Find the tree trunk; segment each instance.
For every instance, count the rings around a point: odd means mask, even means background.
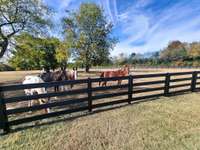
[[[89,65],[86,65],[85,72],[87,72],[88,73],[90,68]]]
[[[8,39],[7,38],[5,39],[4,40],[1,44],[0,42],[0,57],[1,59],[4,55],[7,49],[8,45]]]

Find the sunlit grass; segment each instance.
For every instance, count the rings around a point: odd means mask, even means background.
[[[200,95],[196,93],[172,97],[163,97],[157,100],[135,104],[129,106],[90,115],[70,121],[66,121],[58,123],[36,127],[20,131],[3,136],[0,137],[0,149],[11,149],[15,150],[20,149],[53,149],[64,149],[68,150],[73,149],[81,149],[85,150],[92,149],[135,149],[133,150],[142,149],[162,150],[165,149],[198,149],[200,146]]]

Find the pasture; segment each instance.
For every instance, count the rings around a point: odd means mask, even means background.
[[[40,71],[17,71],[15,72],[0,72],[0,85],[14,84],[21,83],[22,83],[22,81],[26,75],[36,75],[40,73]],[[174,69],[170,68],[164,69],[153,69],[151,68],[147,69],[148,68],[142,69],[133,69],[132,67],[130,74],[134,75],[147,74],[163,73],[170,72],[178,72],[197,71],[197,69]],[[79,79],[87,79],[88,77],[92,78],[99,77],[100,73],[100,71],[110,70],[114,70],[118,68],[105,68],[103,69],[91,69],[90,73],[86,73],[82,71],[84,70],[79,69],[78,78]],[[20,91],[16,91],[4,93],[5,95],[5,97],[14,96],[19,96],[24,95],[24,91],[22,90],[18,90]],[[138,79],[135,81],[134,82],[136,83],[141,81],[142,82],[154,81],[158,80],[162,80],[165,78],[161,77],[158,77],[160,78],[154,78]],[[7,105],[7,109],[8,107],[9,109],[15,107],[24,106],[28,103],[27,102],[23,102],[21,103],[15,103],[11,105]],[[140,88],[137,89],[156,88],[157,88],[161,86],[163,84],[159,84],[155,85],[149,85],[143,86]],[[80,94],[76,96],[72,96],[62,97],[62,99],[67,99],[71,98],[75,99],[76,98],[81,98],[85,96],[82,94]],[[79,89],[84,88],[88,85],[84,84],[77,84],[79,85],[75,85],[74,89]],[[122,91],[122,89],[118,89],[114,91],[111,90],[106,92],[107,93],[111,93],[115,92]],[[112,81],[114,82],[109,82],[108,85],[116,85],[117,81]],[[98,84],[98,83],[96,83],[91,86],[96,87],[100,86]],[[115,100],[115,98],[110,98],[109,101]],[[188,83],[187,81],[183,81],[182,84]],[[123,81],[122,84],[126,84],[128,82]],[[101,94],[101,92],[96,92],[96,94]],[[142,94],[144,93],[137,94],[141,96],[144,95]],[[158,91],[153,93],[156,94],[160,92]],[[190,77],[186,75],[182,77]],[[49,92],[52,92],[51,88]],[[123,98],[123,96],[122,96],[118,98]],[[108,100],[109,99],[105,100],[108,101]],[[104,90],[103,93],[105,92]],[[153,92],[148,92],[151,93]]]
[[[199,94],[194,93],[173,97],[163,97],[154,101],[149,101],[131,105],[124,107],[98,113],[97,113],[74,119],[62,121],[61,122],[48,125],[39,126],[20,131],[3,136],[0,137],[0,149],[18,150],[23,149],[37,149],[60,150],[58,149],[75,150],[81,149],[83,150],[94,149],[98,150],[103,149],[113,150],[118,149],[130,149],[139,150],[143,149],[162,150],[168,149],[172,150],[179,149],[198,149],[200,146],[200,112],[199,105],[200,107]]]
[[[16,71],[0,72],[0,84],[8,84],[17,83],[21,83],[23,79],[26,75],[37,74],[38,74],[41,72],[37,70],[33,71]],[[132,67],[131,72],[131,74],[147,74],[156,73],[173,72],[177,72],[194,71],[199,71],[200,69],[184,69],[186,68],[181,69],[175,68],[177,69],[171,68],[144,68],[139,68],[133,69]],[[79,79],[82,79],[90,77],[96,77],[100,75],[99,72],[99,71],[112,70],[118,69],[116,68],[97,68],[93,68],[95,69],[91,69],[90,73],[86,73],[81,69],[79,69]]]
[[[133,149],[159,149],[194,149],[197,145],[193,145],[198,139],[196,133],[199,127],[198,107],[199,103],[198,98],[198,93],[184,95],[173,97],[163,97],[155,99],[149,99],[152,101],[144,102],[134,102],[138,104],[128,106],[118,109],[109,108],[103,111],[97,109],[94,113],[74,115],[67,115],[63,117],[57,117],[51,120],[50,122],[46,120],[40,122],[30,123],[29,126],[23,127],[21,129],[26,128],[20,132],[20,128],[15,132],[5,136],[0,137],[2,140],[0,148],[19,149],[23,148],[26,149],[28,145],[32,145],[34,150],[36,146],[38,149]],[[4,76],[1,76],[1,83],[5,84],[16,83],[20,82],[26,74],[36,74],[40,71],[34,71],[32,72],[3,72]],[[194,71],[190,69],[132,69],[130,74],[147,74],[167,72],[171,72]],[[97,77],[99,74],[98,70],[93,69],[90,74],[86,74],[80,71],[78,78],[83,79],[89,77]],[[156,80],[147,78],[148,79],[138,79],[133,83]],[[7,95],[15,95],[24,94],[22,90],[21,93],[7,93]],[[26,114],[11,116],[11,119],[14,118],[22,117]],[[117,98],[107,98],[102,101],[113,101]],[[110,93],[122,91],[124,89],[118,89],[116,90],[110,91]],[[30,129],[30,126],[38,124],[46,124],[41,126],[39,125]],[[78,85],[74,87],[78,89],[86,85]],[[146,90],[149,86],[139,87]],[[18,104],[11,106],[6,107],[17,107]],[[51,122],[59,122],[60,123],[51,124]],[[111,82],[108,84],[116,84],[115,82]],[[19,105],[25,105],[27,104],[21,103]],[[98,86],[98,83],[92,86]],[[84,95],[78,95],[79,98]],[[36,113],[41,113],[38,110]],[[153,87],[157,88],[154,84]],[[64,99],[68,98],[67,95]],[[141,96],[144,93],[140,93]],[[32,142],[31,139],[35,139]],[[193,132],[194,129],[195,135]]]

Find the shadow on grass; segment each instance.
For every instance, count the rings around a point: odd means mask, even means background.
[[[28,125],[16,127],[14,129],[10,129],[10,132],[8,133],[6,134],[10,134],[21,131],[32,128],[36,127],[40,127],[45,125],[49,125],[65,121],[72,121],[79,118],[87,116],[89,116],[99,113],[112,110],[118,109],[122,107],[125,107],[130,106],[136,104],[138,104],[142,102],[152,101],[157,99],[159,97],[154,97],[156,98],[146,99],[147,100],[134,101],[130,104],[126,103],[128,101],[124,100],[125,102],[119,105],[119,103],[116,107],[115,105],[107,106],[101,108],[95,109],[91,112],[84,112],[81,114],[79,114],[75,116],[69,117],[71,116],[67,117],[63,117],[66,115],[64,115],[57,117],[53,117],[56,118],[52,120],[44,119],[42,120],[47,120],[47,122],[35,121],[30,125]],[[7,133],[0,133],[0,135],[7,135],[5,134]]]
[[[87,116],[90,116],[95,114],[112,110],[118,109],[122,107],[125,107],[134,105],[151,101],[157,100],[161,97],[156,97],[152,98],[145,99],[134,101],[134,98],[130,105],[127,101],[127,99],[123,101],[125,102],[121,104],[107,106],[100,108],[93,109],[93,111],[91,112],[87,112],[85,111],[80,114],[76,114],[75,116],[69,116],[69,114],[63,115],[57,117],[53,117],[54,119],[55,120],[44,119],[42,120],[47,120],[47,122],[35,121],[34,122],[36,123],[29,125],[27,125],[14,128],[16,129],[11,129],[9,133],[7,133],[8,134],[9,134],[21,131],[32,128],[39,127],[46,125],[49,125],[61,122],[72,121],[79,118]],[[184,94],[185,93],[176,93],[178,94],[173,94],[166,96],[169,97],[176,96]],[[7,134],[6,133],[0,132],[0,135],[5,135]],[[66,117],[67,116],[69,117]]]

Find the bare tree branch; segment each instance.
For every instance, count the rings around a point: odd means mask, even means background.
[[[0,50],[0,54],[1,52],[0,59],[3,55],[4,52],[5,54],[5,49],[7,49],[9,43],[14,35],[26,30],[32,34],[36,33],[35,32],[35,31],[39,32],[42,27],[44,31],[46,25],[49,25],[46,21],[46,19],[47,15],[41,12],[44,10],[48,10],[48,7],[44,7],[42,4],[38,5],[37,1],[33,0],[6,0],[4,1],[0,0]]]

